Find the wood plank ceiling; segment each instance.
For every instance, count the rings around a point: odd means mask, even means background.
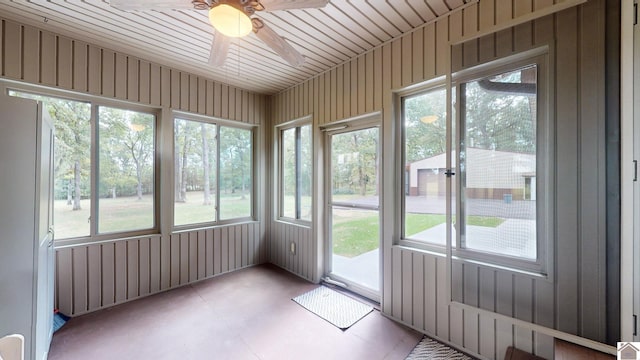
[[[307,59],[305,65],[300,68],[291,67],[253,34],[233,42],[225,66],[217,68],[208,65],[209,51],[214,32],[208,21],[207,12],[198,10],[179,10],[126,12],[110,7],[108,0],[95,1],[79,0],[2,0],[0,4],[0,16],[29,24],[67,36],[168,66],[259,93],[273,94],[310,78],[438,17],[475,0],[332,0],[325,8],[267,12],[256,14],[287,40]]]

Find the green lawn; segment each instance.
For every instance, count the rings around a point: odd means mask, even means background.
[[[332,238],[333,242],[333,250],[334,254],[351,258],[372,250],[376,249],[379,245],[378,235],[379,231],[378,213],[373,212],[349,210],[337,210],[334,214],[334,222]],[[445,215],[437,214],[419,214],[411,213],[406,216],[405,232],[406,236],[411,236],[443,223],[446,221]],[[473,226],[496,227],[501,224],[505,220],[495,217],[469,216],[466,223]]]
[[[134,197],[122,197],[114,199],[106,198],[100,199],[99,232],[104,233],[142,229],[147,229],[153,227],[153,199],[151,195],[145,195],[141,201]],[[90,200],[81,200],[81,210],[73,211],[71,206],[66,204],[66,200],[55,200],[54,205],[54,222],[56,239],[61,239],[85,236],[89,235]],[[215,220],[215,207],[211,205],[203,205],[203,192],[187,192],[187,203],[175,203],[175,225],[209,222]],[[242,196],[238,194],[221,194],[222,219],[226,219],[250,216],[251,200],[248,195]]]

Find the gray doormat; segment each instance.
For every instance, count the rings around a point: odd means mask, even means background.
[[[303,307],[317,315],[341,329],[345,330],[350,327],[373,310],[372,306],[367,305],[326,287],[321,286],[313,290],[298,296],[292,299]]]
[[[446,345],[425,336],[416,346],[406,358],[406,360],[432,359],[437,360],[443,359],[464,360],[471,360],[472,358]]]

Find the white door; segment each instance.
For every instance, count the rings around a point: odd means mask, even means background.
[[[329,238],[327,253],[327,276],[352,291],[375,301],[380,301],[380,201],[379,170],[380,166],[379,143],[379,127],[370,125],[357,127],[348,127],[338,131],[328,131],[326,139],[329,151],[327,158],[327,179],[328,188],[327,227]]]

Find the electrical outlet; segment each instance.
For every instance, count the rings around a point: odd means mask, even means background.
[[[295,255],[296,253],[296,246],[295,242],[291,242],[290,245],[290,250],[291,254]]]

